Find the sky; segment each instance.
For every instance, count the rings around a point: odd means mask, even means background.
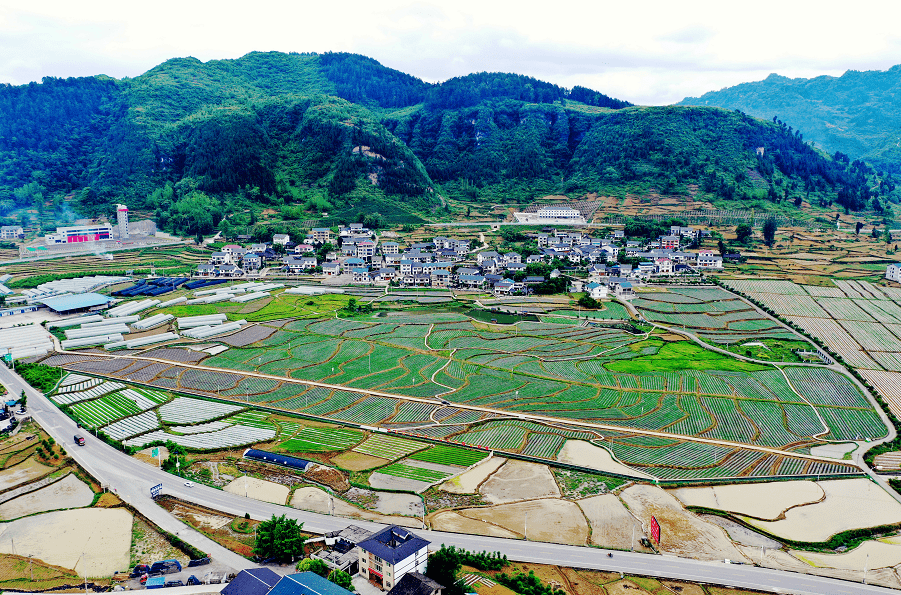
[[[240,3],[204,0],[158,0],[143,3],[99,0],[19,2],[0,0],[0,83],[23,84],[49,76],[64,77],[103,74],[119,78],[137,76],[169,58],[190,56],[203,60],[237,58],[251,51],[313,52],[344,51],[367,55],[386,65],[434,83],[478,71],[517,72],[566,87],[581,85],[642,105],[663,105],[743,82],[760,80],[773,73],[791,77],[838,76],[847,70],[884,70],[901,61],[901,3],[894,0],[859,0],[845,7],[799,0],[756,0],[750,4],[703,0],[625,2],[531,3],[484,0],[425,1],[389,0],[296,2],[261,0]]]

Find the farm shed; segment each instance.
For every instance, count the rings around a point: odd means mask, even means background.
[[[269,452],[255,449],[247,449],[244,453],[244,458],[278,465],[290,468],[295,468],[304,471],[312,462],[298,458]]]
[[[109,297],[96,293],[83,293],[85,294],[61,296],[43,299],[38,301],[53,311],[59,313],[71,313],[83,310],[87,310],[107,305],[111,301]]]

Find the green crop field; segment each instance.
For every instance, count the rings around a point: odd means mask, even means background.
[[[286,451],[297,452],[323,452],[345,450],[353,446],[362,440],[364,435],[361,431],[344,428],[330,428],[304,427],[290,439],[280,444],[279,448]]]
[[[410,455],[408,458],[415,460],[440,464],[468,467],[484,459],[488,455],[481,451],[472,450],[440,444],[427,449]]]
[[[376,433],[371,435],[368,439],[351,450],[359,453],[391,460],[395,460],[420,450],[424,449],[427,445],[421,442],[411,440],[387,434]]]

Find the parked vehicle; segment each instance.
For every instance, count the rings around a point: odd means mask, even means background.
[[[182,571],[182,567],[179,561],[174,559],[173,559],[154,562],[150,569],[150,573],[158,572],[162,574],[169,574]]]
[[[200,580],[194,575],[192,575],[188,578],[187,583],[187,585],[198,585],[202,584]]]
[[[171,587],[184,586],[184,582],[180,580],[174,580],[170,581],[166,581],[165,586],[167,587]]]
[[[136,578],[144,574],[149,573],[150,569],[150,566],[146,564],[139,564],[135,566],[130,575],[132,578]]]

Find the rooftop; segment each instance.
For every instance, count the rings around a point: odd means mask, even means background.
[[[272,587],[276,585],[282,577],[268,568],[251,568],[253,569],[242,570],[222,591],[223,595],[266,595]]]
[[[370,538],[359,543],[359,547],[393,564],[405,559],[421,549],[428,546],[429,542],[417,536],[406,529],[395,525],[386,528],[376,533]]]
[[[270,595],[350,595],[349,591],[312,572],[308,571],[288,575],[283,577],[270,591]]]
[[[111,300],[109,297],[95,293],[85,293],[83,294],[53,297],[40,300],[38,301],[56,312],[67,312],[107,304]]]

